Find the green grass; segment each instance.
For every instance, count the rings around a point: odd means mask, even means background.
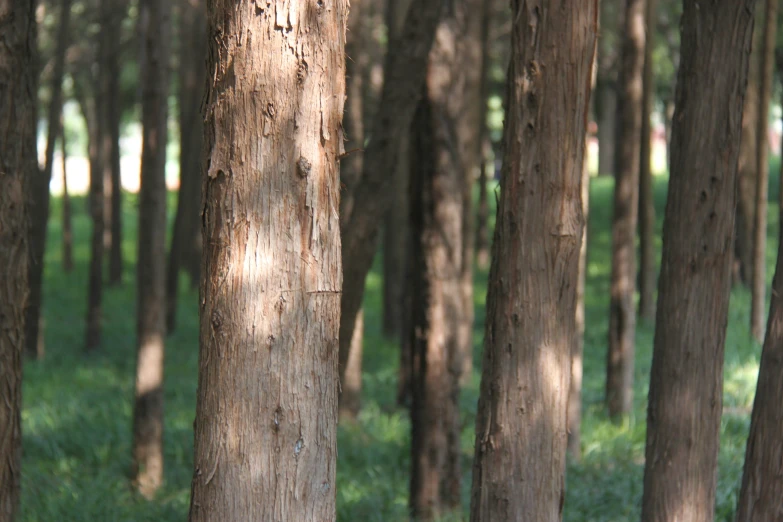
[[[138,498],[128,486],[135,351],[135,304],[134,273],[136,216],[134,199],[130,196],[125,202],[124,247],[128,262],[123,286],[105,291],[104,346],[99,354],[82,355],[83,321],[86,303],[89,228],[84,199],[75,199],[75,271],[67,276],[61,270],[60,200],[54,201],[46,258],[45,301],[46,360],[25,364],[23,417],[24,439],[22,521],[185,521],[190,494],[198,346],[196,294],[183,279],[177,331],[167,341],[165,397],[165,485],[152,503]],[[638,325],[634,413],[622,426],[609,422],[602,407],[607,326],[612,181],[604,177],[592,181],[585,356],[583,447],[585,456],[581,464],[568,463],[565,521],[638,521],[641,500],[647,391],[653,333],[651,324]],[[381,336],[381,283],[379,263],[367,279],[364,408],[356,425],[340,427],[337,501],[340,521],[406,521],[410,433],[407,414],[395,408],[395,395],[398,346]],[[730,411],[722,421],[716,520],[731,521],[740,477],[756,378],[760,348],[749,340],[749,294],[738,288],[732,294],[725,367],[725,402]],[[467,510],[479,374],[477,369],[462,397],[464,468],[463,500]],[[487,273],[476,274],[476,362],[482,342]],[[769,277],[771,282],[777,246],[777,206],[770,208]],[[665,201],[666,180],[659,177],[654,185],[659,234]],[[777,179],[769,191],[776,195]]]

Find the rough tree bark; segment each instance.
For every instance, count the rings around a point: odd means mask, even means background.
[[[780,443],[780,434],[783,430],[783,381],[780,377],[783,373],[783,227],[779,232],[779,243],[776,270],[774,277],[766,335],[763,348],[746,452],[742,483],[738,501],[736,522],[746,522],[780,520],[783,516],[783,506],[780,501],[783,496],[783,447]]]
[[[618,103],[618,164],[615,173],[614,204],[612,228],[612,249],[611,294],[607,359],[606,395],[605,400],[610,417],[616,419],[630,412],[633,404],[633,385],[636,309],[634,302],[636,271],[635,243],[638,205],[640,141],[642,126],[642,91],[645,48],[645,0],[627,0],[622,36],[621,60]]]
[[[170,24],[171,4],[157,0],[144,0],[141,5],[147,25],[143,33],[145,37],[145,68],[142,72],[142,149],[139,203],[137,286],[137,359],[134,414],[133,418],[132,479],[139,492],[146,497],[152,497],[163,481],[163,382],[165,327],[165,261],[166,193],[165,172],[166,160],[169,72]]]
[[[651,169],[652,151],[652,130],[651,117],[654,99],[653,53],[656,30],[656,16],[657,0],[645,0],[646,5],[645,24],[645,32],[646,36],[644,56],[640,152],[638,225],[640,250],[639,276],[639,316],[646,321],[652,321],[655,313],[656,259],[655,254],[655,214],[652,173]]]
[[[692,522],[713,522],[714,516],[716,473],[722,403],[723,361],[733,256],[735,189],[745,89],[753,23],[753,0],[719,0],[712,2],[685,0],[681,26],[682,51],[676,89],[671,148],[671,168],[663,236],[663,249],[649,394],[642,522],[685,520]]]
[[[30,230],[28,268],[29,288],[30,292],[25,317],[26,352],[29,357],[40,359],[44,356],[45,344],[42,330],[43,268],[50,203],[50,182],[52,175],[56,142],[59,131],[62,108],[62,85],[65,69],[65,55],[68,44],[68,30],[70,23],[71,0],[60,0],[60,20],[57,32],[57,41],[52,75],[51,98],[47,116],[47,137],[44,170],[32,173],[29,183],[31,196],[28,200],[31,206],[29,213],[31,225]]]
[[[205,122],[204,212],[202,281],[200,301],[200,369],[195,430],[195,461],[190,512],[190,521],[335,521],[339,320],[342,273],[339,229],[339,158],[344,144],[341,126],[345,88],[344,50],[348,0],[272,1],[240,4],[227,0],[213,0],[208,7],[209,51]]]
[[[70,273],[73,269],[73,240],[71,203],[67,181],[67,141],[63,118],[61,110],[60,126],[62,177],[63,190],[62,199],[62,227],[63,231],[62,244],[63,269],[66,273]]]
[[[0,278],[3,282],[0,286],[0,388],[4,397],[0,404],[0,520],[13,522],[18,509],[21,478],[21,429],[22,362],[25,349],[25,307],[29,291],[27,274],[28,262],[28,209],[26,202],[29,180],[40,176],[36,158],[36,103],[35,58],[33,53],[36,48],[35,4],[33,0],[0,0],[0,33],[2,37],[0,48]]]
[[[575,311],[579,256],[584,223],[580,192],[598,17],[598,1],[578,0],[560,2],[512,1],[512,58],[509,70],[503,170],[489,284],[482,380],[477,419],[470,521],[534,520],[540,522],[561,521],[563,508],[568,396],[572,345],[576,334]]]
[[[179,5],[180,16],[179,25],[180,29],[178,114],[180,131],[180,187],[166,274],[167,296],[166,321],[168,333],[172,333],[176,326],[178,286],[180,269],[184,265],[191,277],[191,285],[198,282],[198,266],[201,257],[200,224],[201,184],[200,168],[202,151],[203,128],[200,111],[206,77],[204,58],[206,50],[206,30],[205,7],[200,0],[180,0]]]
[[[466,129],[466,120],[475,125],[477,108],[466,107],[468,100],[474,101],[477,96],[466,68],[473,58],[468,48],[473,42],[466,36],[471,30],[469,15],[477,6],[470,0],[457,0],[452,3],[438,26],[430,55],[425,87],[412,127],[410,203],[411,207],[411,276],[416,282],[412,288],[412,320],[408,327],[414,364],[412,379],[412,463],[410,505],[414,518],[428,521],[460,508],[460,431],[459,386],[472,343],[465,330],[472,331],[472,315],[466,308],[465,272],[471,273],[465,246],[467,229],[463,221],[473,216],[465,212],[467,179],[473,166],[469,147],[475,147],[475,129]],[[467,138],[473,132],[473,143]]]
[[[761,40],[762,44],[759,55],[760,65],[758,108],[756,138],[756,182],[753,230],[753,264],[751,294],[751,334],[760,344],[764,339],[766,271],[766,247],[769,169],[768,158],[768,118],[774,71],[774,55],[776,43],[777,13],[777,0],[765,0],[764,21]]]
[[[394,200],[392,186],[394,182],[400,143],[406,137],[425,77],[428,57],[444,0],[421,0],[414,9],[409,9],[400,37],[387,54],[384,70],[384,83],[376,114],[373,122],[371,139],[364,155],[363,175],[356,188],[351,206],[343,205],[340,224],[342,240],[344,285],[341,302],[340,345],[340,366],[341,372],[350,356],[350,344],[364,293],[365,281],[375,255],[379,224]]]

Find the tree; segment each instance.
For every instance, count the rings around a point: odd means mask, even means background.
[[[618,86],[617,72],[619,59],[617,55],[617,50],[620,46],[618,37],[620,4],[618,0],[601,0],[600,5],[601,32],[599,38],[598,71],[597,76],[596,93],[594,97],[595,110],[598,120],[599,162],[598,171],[600,175],[611,175],[617,170],[617,153],[616,149]]]
[[[463,328],[472,326],[472,314],[467,314],[464,289],[466,228],[463,219],[473,217],[465,212],[467,179],[470,166],[466,160],[468,142],[461,120],[470,118],[465,106],[472,92],[465,62],[472,41],[464,36],[470,32],[469,14],[475,6],[468,0],[456,0],[439,23],[430,55],[425,86],[413,123],[410,152],[411,260],[410,275],[413,281],[411,298],[412,314],[408,327],[412,354],[412,460],[410,506],[415,519],[430,520],[460,508],[460,435],[459,390],[466,352]]]
[[[612,246],[611,295],[607,359],[606,404],[610,417],[617,418],[630,412],[633,404],[633,385],[636,309],[634,303],[636,268],[635,244],[638,202],[640,142],[642,125],[643,74],[645,51],[645,0],[627,0],[623,29],[618,104],[618,163],[615,173],[614,206],[612,226]]]
[[[672,134],[670,178],[664,225],[662,262],[659,283],[653,358],[650,380],[642,516],[643,522],[677,520],[712,522],[714,518],[716,472],[722,404],[723,360],[733,257],[735,186],[737,173],[744,98],[753,23],[753,0],[719,0],[707,3],[696,0],[685,0],[681,28],[682,49],[677,82]]]
[[[172,333],[176,326],[177,298],[180,268],[184,265],[190,276],[191,284],[195,286],[198,282],[201,251],[200,209],[201,201],[201,191],[200,168],[203,131],[199,109],[203,95],[206,71],[204,60],[206,49],[206,30],[205,9],[200,0],[180,0],[179,5],[179,85],[178,99],[180,138],[180,187],[167,268],[167,316],[166,321],[168,333]]]
[[[63,117],[61,110],[60,125],[62,176],[63,189],[62,200],[62,217],[63,239],[63,248],[62,252],[63,260],[63,269],[66,273],[70,273],[73,269],[73,242],[72,219],[71,203],[67,181],[67,140]]]
[[[339,158],[343,148],[341,125],[345,87],[344,50],[348,0],[235,4],[224,0],[209,3],[209,52],[204,144],[207,158],[203,169],[204,211],[202,279],[200,297],[200,369],[195,428],[195,460],[190,511],[190,521],[299,520],[335,521],[339,320],[342,280],[339,217]]]
[[[166,195],[165,172],[166,158],[169,74],[170,3],[157,0],[145,0],[141,5],[146,27],[144,31],[145,68],[142,72],[142,118],[143,134],[139,204],[137,288],[137,355],[135,400],[133,422],[133,457],[132,478],[137,489],[146,497],[152,497],[163,481],[163,371],[165,332],[165,257]]]
[[[0,520],[13,522],[18,508],[21,477],[21,428],[22,361],[25,349],[25,308],[29,289],[27,276],[28,262],[28,211],[25,201],[27,196],[25,184],[35,176],[40,176],[36,159],[36,91],[34,51],[36,47],[35,1],[0,0],[0,32],[3,42],[0,46],[0,264],[3,282],[0,286],[0,383],[3,399],[0,403]]]
[[[645,20],[645,36],[642,100],[639,181],[639,207],[638,218],[640,251],[639,278],[639,314],[641,318],[649,321],[653,319],[655,311],[656,260],[655,253],[655,213],[653,187],[653,179],[651,170],[652,148],[652,132],[651,118],[654,99],[653,54],[656,30],[656,0],[645,0],[646,7]]]
[[[51,97],[47,113],[47,136],[44,171],[32,173],[30,184],[31,188],[30,211],[31,228],[29,246],[28,273],[30,293],[25,318],[26,353],[32,358],[43,358],[45,348],[41,325],[43,267],[50,202],[50,191],[49,186],[52,175],[56,142],[60,126],[59,122],[62,109],[62,84],[65,71],[65,54],[68,44],[68,29],[70,21],[71,0],[60,0],[60,19],[57,32],[57,39],[51,83]]]
[[[480,130],[476,146],[478,147],[479,171],[478,183],[479,189],[475,242],[476,262],[479,268],[486,269],[489,265],[489,226],[488,222],[489,212],[487,188],[488,178],[493,173],[488,166],[491,145],[488,134],[487,122],[489,85],[490,49],[490,33],[489,28],[493,13],[494,1],[488,0],[482,3],[480,21],[481,73],[479,84],[480,93],[477,101],[479,105],[479,120]]]
[[[351,356],[351,341],[364,294],[365,282],[376,251],[378,230],[382,219],[394,200],[392,187],[396,171],[396,159],[402,138],[406,137],[425,77],[428,55],[445,0],[424,0],[408,11],[400,37],[387,55],[384,70],[384,84],[372,127],[372,134],[364,156],[362,176],[353,194],[352,206],[342,205],[340,226],[342,239],[344,286],[341,302],[340,335],[340,369],[342,381],[347,362]]]
[[[597,32],[598,2],[581,0],[554,3],[542,1],[512,2],[512,56],[509,71],[502,179],[489,282],[482,380],[476,425],[476,440],[471,501],[471,521],[534,520],[542,522],[562,520],[566,442],[566,416],[571,370],[571,349],[576,334],[575,311],[579,256],[584,221],[580,195],[592,67]]]
[[[766,277],[766,249],[769,165],[768,164],[768,118],[774,70],[774,56],[776,39],[777,13],[777,0],[766,0],[762,38],[762,47],[760,51],[760,72],[757,125],[756,138],[756,182],[753,231],[753,259],[751,309],[751,334],[760,344],[764,339],[764,316]]]
[[[779,435],[783,429],[783,380],[779,379],[783,370],[783,229],[781,227],[779,237],[779,247],[765,340],[762,351],[757,387],[752,414],[742,481],[737,508],[737,522],[750,522],[760,520],[775,520],[781,518],[780,501],[783,496],[783,474],[780,469],[783,458],[783,448],[779,441]]]

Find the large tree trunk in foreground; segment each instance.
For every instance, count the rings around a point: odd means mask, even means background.
[[[575,313],[579,257],[584,223],[580,192],[590,96],[591,72],[597,35],[598,1],[570,0],[555,8],[548,1],[513,2],[512,56],[509,71],[503,171],[488,294],[483,371],[477,418],[471,506],[472,522],[532,520],[539,522],[561,521],[565,490],[566,434],[572,346],[576,334]]]
[[[751,334],[760,344],[764,339],[766,272],[766,248],[769,168],[768,159],[768,118],[774,70],[774,56],[776,40],[777,14],[777,0],[766,0],[762,38],[762,47],[760,51],[760,69],[757,128],[756,135],[757,140],[756,151],[756,182],[753,233],[753,266],[751,292]]]
[[[0,281],[0,387],[3,399],[0,403],[0,520],[13,522],[18,509],[21,478],[21,436],[22,362],[25,349],[25,307],[28,295],[28,220],[26,184],[32,177],[39,176],[36,151],[36,91],[34,52],[36,48],[34,1],[0,0],[0,33],[2,37],[0,48]]]
[[[209,79],[205,119],[204,218],[204,253],[200,307],[200,368],[195,429],[195,461],[190,512],[190,521],[335,521],[339,320],[342,273],[339,229],[339,158],[343,143],[341,125],[345,87],[344,51],[348,0],[277,2],[258,4],[214,1],[209,10]]]
[[[60,18],[57,33],[57,39],[52,76],[51,95],[47,118],[47,135],[44,170],[31,173],[30,183],[30,218],[31,222],[29,246],[28,273],[30,293],[25,318],[26,350],[28,357],[43,359],[45,344],[41,326],[42,322],[43,280],[44,259],[50,203],[50,182],[53,169],[56,141],[60,128],[60,117],[62,110],[62,86],[65,69],[65,55],[68,44],[68,30],[70,22],[71,0],[61,0],[60,5]]]
[[[671,151],[671,169],[663,237],[663,249],[649,395],[642,521],[647,522],[670,521],[713,522],[714,514],[717,458],[722,407],[723,360],[733,256],[735,189],[744,98],[753,22],[753,0],[718,0],[708,3],[695,0],[685,0],[681,28],[682,55],[677,80]]]
[[[139,226],[137,281],[137,357],[133,436],[133,461],[132,478],[136,487],[143,496],[152,497],[163,481],[163,379],[165,328],[165,259],[166,195],[165,172],[166,158],[169,74],[170,18],[171,8],[169,3],[156,0],[145,0],[141,8],[146,11],[147,26],[145,32],[145,69],[142,73],[142,110],[143,140],[139,202]]]
[[[780,435],[783,431],[783,381],[780,377],[783,373],[783,227],[779,234],[778,257],[771,295],[771,300],[766,335],[763,348],[747,446],[742,483],[739,495],[736,522],[747,522],[781,520],[783,516],[783,447],[780,443]]]
[[[198,269],[193,271],[192,266],[200,264],[200,234],[201,177],[200,172],[203,131],[200,108],[205,82],[206,25],[204,8],[200,0],[181,0],[180,4],[179,95],[180,159],[180,183],[177,207],[167,267],[167,305],[166,314],[167,332],[171,334],[176,326],[179,275],[182,264],[190,272],[192,284],[198,280]]]
[[[654,97],[653,57],[654,39],[656,32],[656,0],[646,0],[645,29],[646,39],[644,55],[641,135],[640,146],[638,230],[639,229],[640,256],[639,271],[639,315],[642,319],[650,321],[654,318],[655,307],[656,262],[655,251],[655,214],[652,171],[651,172],[652,149],[652,128],[651,119]]]
[[[350,346],[357,315],[362,304],[366,277],[371,267],[376,250],[379,225],[393,201],[393,186],[396,169],[396,160],[401,141],[406,138],[415,108],[421,93],[427,67],[427,61],[444,0],[423,0],[408,12],[400,38],[387,55],[384,71],[384,83],[372,129],[372,136],[364,156],[363,175],[354,192],[353,204],[342,208],[340,225],[342,239],[344,286],[342,296],[340,327],[340,367],[344,368],[350,354]]]
[[[607,360],[606,395],[605,399],[609,415],[615,419],[630,412],[633,404],[633,386],[636,310],[634,302],[636,271],[635,243],[638,205],[640,141],[642,125],[643,74],[645,51],[645,0],[627,0],[623,30],[618,105],[618,134],[619,138],[618,163],[615,173],[614,202],[612,233],[611,295]]]

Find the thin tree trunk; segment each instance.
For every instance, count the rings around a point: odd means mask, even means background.
[[[151,498],[163,482],[163,382],[165,327],[165,261],[166,195],[165,173],[166,159],[169,73],[170,20],[171,4],[156,0],[144,0],[140,7],[147,11],[145,35],[145,69],[142,73],[142,116],[143,134],[139,204],[137,288],[137,356],[135,398],[133,422],[132,477],[135,486],[142,495]]]
[[[63,249],[62,253],[63,259],[63,268],[66,273],[70,273],[73,269],[73,257],[72,248],[73,242],[71,202],[67,182],[67,148],[65,128],[61,110],[60,125],[62,176],[63,191],[62,198],[62,218],[63,240]]]
[[[753,235],[753,260],[751,308],[751,334],[760,344],[764,339],[766,271],[766,247],[769,167],[768,160],[768,118],[774,70],[774,56],[776,41],[777,15],[777,0],[766,0],[762,38],[762,47],[760,51],[761,73],[759,84],[759,102],[756,136],[757,140],[756,151],[756,181]]]
[[[106,90],[106,105],[104,114],[106,119],[106,133],[102,137],[105,162],[104,167],[105,176],[109,181],[106,193],[109,221],[109,274],[108,281],[110,285],[119,285],[122,281],[123,264],[122,247],[122,201],[120,139],[121,109],[120,90],[120,41],[121,27],[126,8],[124,0],[114,0],[103,21],[109,24],[107,35],[105,56],[106,64],[103,80]]]
[[[408,12],[400,38],[387,55],[384,71],[384,85],[372,129],[372,136],[364,156],[363,174],[354,194],[353,205],[349,208],[343,207],[340,226],[343,245],[343,271],[345,284],[342,295],[340,330],[340,367],[344,368],[350,354],[350,345],[357,315],[362,303],[366,277],[371,267],[376,250],[379,225],[394,200],[392,187],[394,182],[397,156],[401,140],[405,138],[425,77],[428,57],[444,0],[423,0]]]
[[[342,281],[339,217],[339,157],[344,146],[341,128],[345,88],[344,48],[349,1],[291,2],[279,0],[272,3],[215,2],[209,8],[209,81],[205,104],[204,245],[200,299],[200,370],[195,427],[195,460],[189,521],[335,521],[336,482],[339,319]]]
[[[206,50],[206,30],[205,11],[200,0],[181,0],[180,5],[179,93],[178,98],[180,137],[180,187],[171,243],[168,259],[166,281],[167,306],[166,313],[167,332],[172,333],[176,326],[178,287],[180,270],[183,264],[190,274],[192,285],[198,280],[198,269],[191,268],[200,262],[200,241],[195,239],[200,233],[201,182],[200,177],[201,150],[203,131],[199,109],[205,83],[204,57]]]
[[[50,182],[53,169],[56,140],[59,130],[60,115],[62,111],[62,84],[65,68],[65,54],[68,43],[68,29],[70,22],[71,0],[60,0],[60,21],[57,34],[57,44],[52,77],[52,92],[47,118],[47,139],[44,170],[34,172],[31,177],[30,186],[31,196],[28,200],[31,205],[29,212],[31,225],[30,232],[28,268],[29,288],[30,292],[25,317],[26,354],[32,358],[43,359],[45,344],[41,326],[43,321],[42,316],[44,255],[50,204]]]
[[[618,93],[617,88],[618,36],[620,32],[618,12],[621,8],[618,0],[601,0],[600,13],[602,30],[599,36],[599,49],[597,82],[594,102],[598,119],[599,164],[598,169],[599,175],[612,175],[617,171],[616,132]]]
[[[34,52],[36,48],[35,1],[0,0],[0,33],[2,37],[0,48],[0,145],[0,282],[0,387],[3,399],[0,403],[0,520],[13,522],[17,514],[20,496],[22,453],[22,429],[21,414],[22,392],[22,363],[25,350],[25,309],[29,292],[28,267],[28,207],[25,203],[29,197],[27,180],[42,176],[38,171],[36,148],[36,69]]]
[[[620,74],[620,92],[618,102],[618,134],[620,138],[618,154],[618,168],[615,173],[614,204],[612,235],[611,296],[607,358],[606,403],[610,417],[616,419],[631,412],[633,404],[633,386],[636,309],[634,303],[636,273],[635,244],[638,205],[640,141],[642,126],[642,91],[645,48],[645,0],[627,0],[622,39],[622,60]]]
[[[681,26],[682,54],[677,78],[675,115],[673,119],[671,168],[663,237],[663,247],[647,420],[646,459],[641,521],[646,522],[671,521],[710,522],[714,520],[716,473],[722,405],[723,360],[730,292],[734,226],[733,211],[736,201],[737,162],[739,156],[742,116],[753,23],[753,0],[719,0],[707,3],[696,0],[685,0]]]
[[[580,190],[585,152],[592,69],[598,28],[598,1],[569,0],[556,8],[541,0],[513,4],[512,57],[509,70],[503,171],[489,285],[482,380],[477,419],[471,507],[471,522],[523,520],[553,522],[562,520],[566,450],[567,410],[571,368],[572,346],[576,335],[575,312],[579,258],[584,223]]]
[[[656,0],[645,0],[646,4],[645,24],[646,41],[644,55],[641,141],[640,142],[639,193],[639,230],[640,258],[639,315],[643,320],[652,321],[655,313],[656,261],[655,252],[655,214],[652,171],[651,173],[652,147],[652,125],[651,120],[654,98],[653,60],[652,56],[656,31]]]
[[[477,101],[479,114],[478,122],[479,128],[478,138],[476,143],[478,164],[478,186],[479,190],[475,241],[476,263],[479,269],[486,270],[489,265],[489,226],[488,221],[489,213],[487,191],[488,178],[487,173],[491,148],[488,132],[487,123],[489,84],[490,49],[489,32],[489,27],[495,1],[486,0],[480,7],[481,11],[479,36],[481,53],[480,61],[481,65],[481,73],[479,81],[479,96]],[[468,195],[472,198],[472,192]]]
[[[761,72],[760,67],[761,55],[760,48],[761,44],[762,26],[758,23],[754,29],[752,52],[749,65],[748,82],[742,116],[742,128],[738,178],[738,197],[736,215],[735,251],[739,267],[739,278],[742,283],[750,288],[753,280],[753,251],[755,198],[759,139],[757,138],[760,101],[759,103]],[[755,13],[761,13],[760,8]]]

